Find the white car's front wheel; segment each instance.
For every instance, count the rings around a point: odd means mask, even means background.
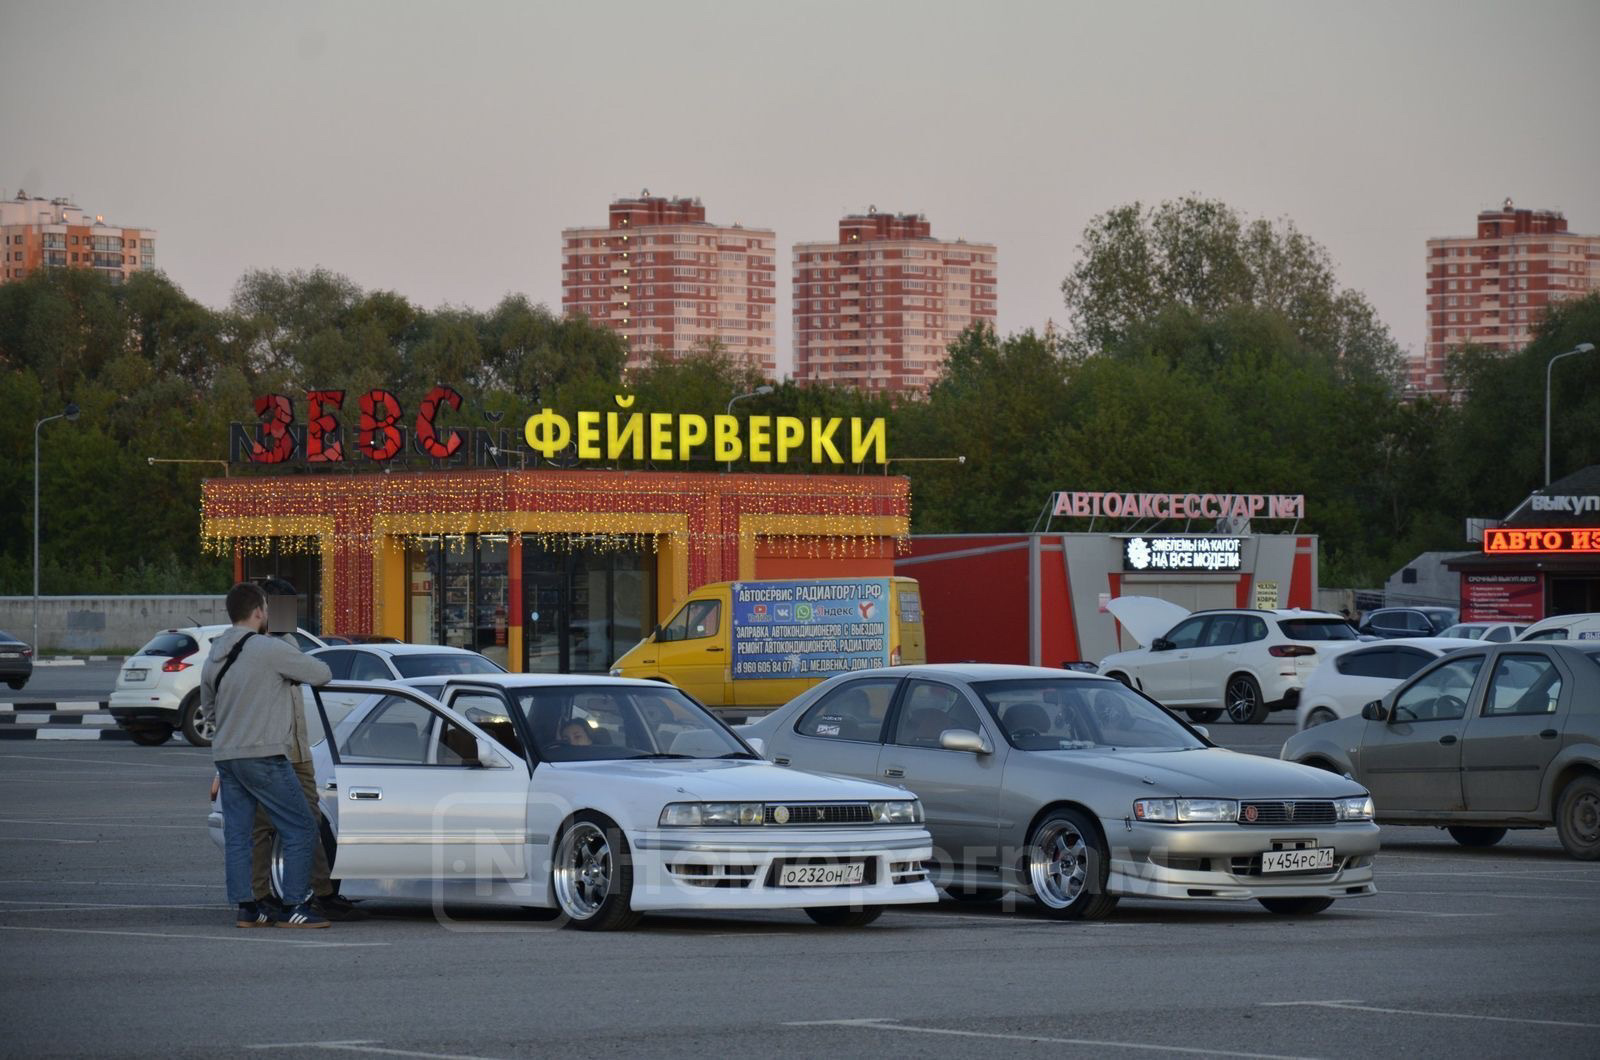
[[[1319,707],[1312,710],[1307,716],[1305,723],[1305,728],[1310,728],[1338,720],[1333,711],[1324,707]]]
[[[625,838],[614,822],[597,813],[586,811],[576,815],[566,826],[558,841],[552,867],[552,887],[559,908],[568,920],[568,926],[582,930],[623,930],[636,925],[642,915],[631,909],[633,875],[630,852]]]

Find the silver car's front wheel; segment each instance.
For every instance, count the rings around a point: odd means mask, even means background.
[[[557,846],[552,868],[552,885],[557,904],[573,928],[595,930],[612,930],[632,926],[640,917],[631,910],[629,899],[632,888],[632,873],[626,841],[613,823],[598,814],[584,813],[575,818],[563,832]]]
[[[1082,814],[1068,808],[1051,812],[1035,829],[1026,854],[1027,872],[1034,897],[1050,916],[1065,919],[1095,919],[1108,915],[1118,900],[1104,892],[1110,865],[1097,831]]]

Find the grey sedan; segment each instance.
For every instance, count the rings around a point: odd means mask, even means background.
[[[1575,642],[1519,643],[1460,650],[1425,668],[1383,698],[1366,705],[1361,714],[1303,731],[1286,742],[1280,757],[1355,777],[1373,791],[1378,821],[1442,826],[1463,846],[1491,846],[1511,828],[1555,827],[1568,854],[1583,860],[1600,859],[1600,648]]]
[[[921,798],[935,848],[934,880],[960,901],[991,902],[1014,890],[1031,895],[1049,913],[1062,919],[1102,917],[1124,896],[1189,900],[1256,899],[1276,914],[1315,914],[1337,899],[1373,894],[1372,863],[1380,843],[1370,798],[1360,784],[1336,774],[1219,748],[1155,702],[1115,681],[1073,671],[1016,666],[965,664],[884,668],[834,677],[740,731],[777,764],[899,783]]]

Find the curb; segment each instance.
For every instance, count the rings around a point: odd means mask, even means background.
[[[66,713],[107,712],[109,708],[109,700],[99,701],[24,701],[0,703],[0,714],[24,712],[57,712]]]
[[[113,727],[105,728],[97,726],[80,727],[76,726],[64,727],[33,725],[0,725],[0,740],[115,741],[131,741],[131,735],[123,729]]]
[[[116,726],[116,719],[108,713],[85,712],[58,713],[54,712],[7,712],[0,715],[0,727],[43,726],[100,727]]]
[[[35,658],[34,667],[71,666],[78,666],[93,662],[104,662],[121,661],[126,656],[98,655],[83,655],[79,656],[54,656],[46,658]]]

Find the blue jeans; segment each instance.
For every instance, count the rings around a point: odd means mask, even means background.
[[[227,759],[215,763],[220,777],[220,798],[224,824],[227,893],[230,903],[252,902],[252,834],[258,805],[266,814],[280,837],[284,859],[282,900],[291,907],[310,899],[309,881],[314,847],[318,839],[318,829],[298,777],[287,757]]]

